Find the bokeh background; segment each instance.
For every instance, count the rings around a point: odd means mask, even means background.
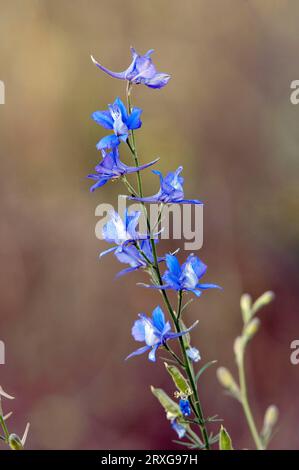
[[[6,84],[6,104],[1,106],[0,237],[0,338],[6,343],[6,365],[1,367],[1,386],[18,398],[5,406],[15,411],[9,425],[20,434],[27,420],[31,422],[28,449],[171,449],[174,436],[161,408],[149,391],[150,384],[173,391],[162,365],[152,365],[143,357],[124,363],[124,357],[136,347],[129,332],[138,311],[150,312],[160,300],[159,295],[134,286],[140,274],[113,281],[119,266],[111,255],[99,262],[97,254],[107,246],[95,238],[95,208],[100,202],[115,202],[119,187],[114,183],[89,195],[90,181],[85,178],[99,159],[94,145],[105,132],[88,117],[94,110],[102,109],[118,95],[124,98],[124,83],[107,77],[91,64],[90,53],[114,70],[124,70],[130,62],[129,45],[133,45],[142,53],[151,48],[157,50],[153,57],[158,69],[173,75],[169,85],[161,91],[138,87],[133,97],[136,104],[144,109],[142,130],[138,132],[138,146],[144,162],[160,155],[162,171],[183,163],[187,197],[204,199],[204,245],[199,254],[210,267],[205,280],[222,284],[224,292],[210,291],[190,307],[187,321],[201,320],[192,342],[199,346],[204,362],[214,359],[234,370],[232,344],[241,327],[239,299],[242,292],[249,292],[255,297],[270,289],[276,292],[276,301],[262,313],[263,328],[253,342],[247,360],[250,395],[259,425],[267,405],[275,402],[281,411],[280,428],[270,448],[299,448],[299,368],[290,364],[290,342],[299,337],[298,246],[299,108],[290,103],[290,82],[299,78],[298,31],[299,5],[296,1],[262,0],[169,0],[145,2],[130,0],[0,0],[1,79]],[[237,448],[253,446],[238,403],[224,395],[215,377],[215,369],[209,369],[202,378],[200,392],[206,413],[222,416]],[[146,171],[146,193],[153,192],[155,177]],[[174,249],[178,244],[170,242],[163,245],[164,250]]]

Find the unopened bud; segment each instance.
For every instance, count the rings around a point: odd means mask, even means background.
[[[264,428],[271,429],[271,431],[276,424],[278,420],[279,413],[278,408],[274,405],[272,405],[268,407],[265,413],[264,420]]]
[[[23,450],[23,445],[21,440],[19,436],[15,434],[10,434],[9,439],[9,445],[12,450]]]
[[[246,341],[250,340],[256,333],[258,330],[260,326],[260,321],[258,318],[254,318],[246,325],[243,331],[243,335]]]
[[[241,361],[243,355],[244,347],[244,342],[242,338],[243,337],[237,337],[234,343],[234,350],[236,362],[239,364]]]
[[[244,323],[246,323],[250,320],[251,316],[251,310],[252,300],[250,295],[248,294],[243,294],[241,297],[240,301],[240,305],[242,314],[242,316]]]
[[[269,304],[274,298],[275,297],[273,292],[271,291],[267,291],[258,298],[254,303],[252,309],[253,315],[263,307]]]
[[[234,379],[231,373],[228,369],[224,367],[219,367],[216,372],[219,383],[225,388],[235,395],[239,395],[239,388]]]

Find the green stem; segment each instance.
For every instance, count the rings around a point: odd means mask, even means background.
[[[239,362],[238,360],[239,380],[240,388],[241,402],[246,419],[253,439],[258,450],[264,450],[264,447],[256,427],[252,412],[249,404],[247,390],[245,371],[244,361],[245,345],[244,349],[240,355]]]
[[[8,444],[9,438],[9,433],[4,419],[3,418],[2,414],[0,417],[0,423],[2,427],[3,431],[5,435],[5,439]]]
[[[184,361],[185,370],[189,380],[192,392],[192,398],[190,401],[191,406],[198,420],[198,422],[204,442],[205,447],[208,451],[210,448],[209,440],[202,408],[199,399],[192,366],[188,357],[182,335],[177,339],[179,339],[180,346]],[[160,290],[165,304],[174,324],[177,333],[181,333],[180,321],[179,320],[181,314],[182,302],[182,292],[179,293],[179,310],[176,316],[168,297],[164,289]],[[151,235],[150,221],[147,216],[147,225],[149,230],[151,245],[154,261],[150,266],[153,270],[153,273],[159,285],[163,287],[163,282],[159,267],[158,259],[156,250],[155,241]],[[137,152],[134,132],[132,129],[131,133],[132,143],[128,140],[128,144],[133,155],[136,167],[139,166],[139,160]],[[131,95],[131,86],[128,82],[126,94],[127,98],[128,109],[131,113],[132,107],[130,93]],[[137,178],[139,197],[143,197],[142,181],[140,172],[137,172]],[[144,203],[142,203],[145,209],[145,213],[147,213]]]

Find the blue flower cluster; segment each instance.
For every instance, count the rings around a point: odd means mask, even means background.
[[[196,326],[197,322],[187,328],[181,321],[183,295],[190,293],[200,296],[204,290],[220,287],[215,284],[201,282],[208,267],[194,254],[190,254],[182,265],[175,254],[158,255],[156,249],[158,239],[153,237],[152,229],[148,226],[146,233],[141,233],[138,229],[140,211],[130,212],[127,209],[123,215],[112,210],[109,220],[103,227],[103,239],[112,246],[100,254],[101,257],[112,252],[119,262],[128,265],[117,276],[141,269],[149,272],[152,283],[143,286],[161,291],[173,324],[165,318],[165,314],[160,306],[155,307],[150,317],[141,312],[132,327],[133,340],[145,344],[127,356],[127,359],[147,352],[150,361],[155,362],[158,348],[167,350],[172,356],[188,373],[189,383],[193,384],[192,393],[196,393],[193,382],[192,367],[188,361],[195,363],[201,359],[199,351],[190,345],[189,332]],[[111,71],[92,58],[95,65],[110,76],[127,82],[127,108],[119,97],[103,111],[95,111],[91,117],[97,124],[112,132],[100,139],[96,146],[101,156],[101,160],[95,167],[95,171],[87,177],[95,181],[90,189],[91,193],[111,180],[120,179],[130,191],[129,199],[141,203],[146,212],[145,203],[172,204],[203,204],[198,199],[185,199],[183,185],[182,166],[164,176],[157,169],[152,172],[159,176],[160,188],[153,196],[144,197],[141,188],[140,172],[157,163],[158,159],[140,166],[136,151],[134,132],[142,126],[141,117],[142,109],[130,105],[131,86],[142,84],[155,89],[163,88],[171,77],[167,74],[157,72],[151,58],[152,50],[141,56],[132,48],[132,62],[125,71],[118,73]],[[185,435],[187,427],[181,420],[191,415],[192,411],[196,412],[197,397],[181,396],[178,406],[180,416],[170,416],[171,425],[181,439]],[[134,166],[128,165],[120,160],[120,147],[122,143],[127,144],[134,157]],[[179,301],[178,310],[172,309],[167,294],[168,290],[177,292]],[[169,341],[178,339],[183,352],[183,359],[179,358],[169,345]],[[126,176],[137,173],[138,191],[128,181]],[[164,274],[160,273],[160,262],[167,264]],[[203,419],[199,415],[196,419]]]

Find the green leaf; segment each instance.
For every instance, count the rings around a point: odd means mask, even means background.
[[[153,394],[158,400],[164,409],[167,415],[168,420],[169,419],[174,419],[178,417],[182,417],[182,414],[178,404],[171,399],[164,391],[164,390],[151,386],[151,390]]]
[[[179,445],[184,446],[188,448],[193,449],[197,448],[197,445],[184,441],[172,440],[172,442]]]
[[[211,361],[205,364],[197,373],[195,377],[195,379],[196,383],[197,383],[200,377],[206,369],[207,369],[212,365],[218,362],[216,361],[218,360],[214,360],[212,361]]]
[[[230,437],[228,433],[225,428],[221,425],[219,439],[219,449],[222,450],[233,450],[232,442]]]
[[[173,380],[174,383],[179,391],[186,395],[190,395],[190,387],[187,381],[177,367],[173,365],[170,365],[165,362],[164,364],[165,364],[166,369],[171,376]]]

